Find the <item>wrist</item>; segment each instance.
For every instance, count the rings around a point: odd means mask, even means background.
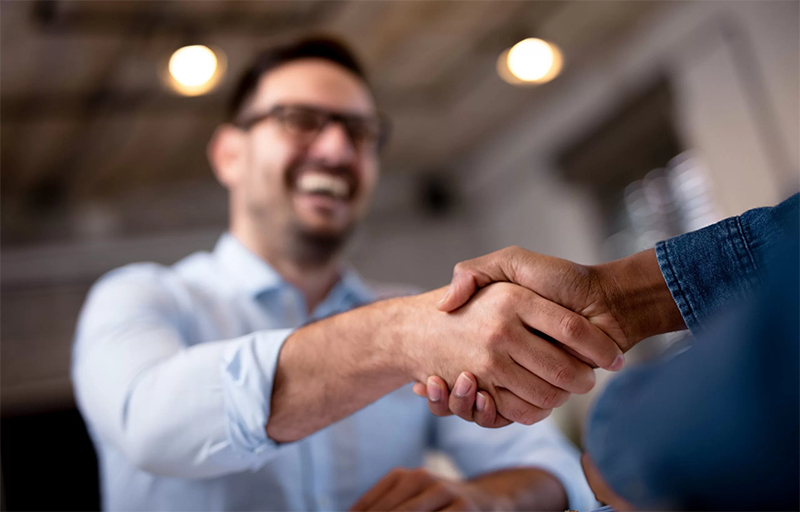
[[[389,326],[390,331],[389,342],[391,344],[392,364],[411,380],[425,381],[429,375],[426,371],[427,366],[425,362],[430,355],[424,346],[426,337],[431,332],[428,328],[429,322],[429,315],[435,314],[443,316],[447,314],[436,310],[435,303],[445,293],[445,287],[437,290],[414,296],[403,297],[389,301],[392,304],[387,304],[392,310]]]
[[[603,291],[609,309],[625,334],[627,346],[621,347],[623,351],[627,351],[640,341],[651,336],[684,329],[686,326],[661,272],[654,250],[650,249],[621,259],[592,267]]]

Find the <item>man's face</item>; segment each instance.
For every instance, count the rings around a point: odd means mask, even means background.
[[[337,65],[321,59],[306,59],[287,63],[263,76],[253,99],[245,108],[240,118],[257,117],[279,106],[284,108],[278,113],[254,124],[244,132],[242,175],[235,185],[233,200],[243,202],[248,217],[259,224],[256,229],[277,229],[283,233],[294,231],[330,238],[344,237],[364,214],[376,183],[378,172],[377,150],[374,145],[354,142],[343,125],[335,121],[329,122],[314,136],[303,135],[303,110],[297,110],[300,106],[325,112],[375,118],[375,108],[371,95],[360,79]]]

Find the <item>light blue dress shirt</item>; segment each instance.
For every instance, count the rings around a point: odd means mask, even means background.
[[[588,510],[595,503],[581,471],[577,451],[547,419],[531,427],[516,425],[489,431],[455,417],[437,418],[429,413],[426,402],[405,386],[343,420],[295,443],[277,444],[266,436],[275,368],[282,343],[298,326],[381,298],[381,292],[365,283],[350,269],[309,318],[301,293],[228,233],[222,237],[213,252],[198,252],[169,267],[153,264],[132,264],[105,275],[92,289],[80,316],[74,347],[72,375],[78,404],[94,441],[99,460],[103,508],[109,510],[344,510],[395,466],[419,467],[427,450],[438,449],[448,453],[468,478],[505,467],[534,466],[547,470],[559,478],[567,490],[571,508]],[[308,386],[321,385],[308,375]]]

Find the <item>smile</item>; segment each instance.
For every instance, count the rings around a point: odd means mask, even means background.
[[[301,193],[308,194],[317,194],[329,196],[336,199],[347,200],[351,195],[351,187],[347,180],[341,177],[325,173],[315,172],[312,171],[301,174],[296,183],[296,190]]]

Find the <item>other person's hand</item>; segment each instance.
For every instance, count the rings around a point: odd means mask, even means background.
[[[564,329],[565,337],[553,336],[563,350],[591,365],[615,371],[621,369],[625,359],[619,354],[614,360],[598,358],[597,353],[608,354],[612,352],[606,345],[611,339],[623,353],[645,337],[686,328],[683,320],[666,285],[653,250],[643,251],[629,257],[596,266],[584,266],[565,260],[535,253],[516,247],[508,248],[456,265],[451,286],[437,305],[440,310],[452,312],[466,304],[476,291],[494,282],[511,282],[530,289],[538,296],[539,317],[543,323],[574,321],[562,315],[565,309],[586,318],[592,328],[603,332],[607,337],[583,336],[578,330]],[[502,419],[492,419],[492,400],[477,399],[476,390],[467,396],[448,395],[442,380],[434,374],[415,383],[414,389],[417,394],[429,397],[429,407],[434,414],[441,416],[453,413],[486,427],[504,426]],[[560,319],[543,320],[549,315],[558,315]],[[484,407],[467,410],[469,403]],[[444,396],[444,400],[431,400],[431,392],[433,397]]]
[[[511,504],[482,488],[478,484],[451,480],[438,476],[422,468],[414,469],[398,468],[393,470],[362,496],[352,507],[351,511],[437,511],[441,510],[452,511],[511,510]]]
[[[650,249],[625,258],[594,266],[581,265],[564,259],[539,254],[517,247],[509,247],[485,256],[461,262],[455,266],[451,286],[437,305],[440,310],[451,312],[466,303],[477,290],[493,282],[511,282],[529,289],[546,299],[588,319],[590,323],[603,331],[625,352],[643,339],[653,335],[685,329],[686,327],[661,273],[654,250]],[[591,344],[597,340],[584,338],[578,345],[559,339],[563,343],[597,366],[611,370],[621,369],[623,358],[610,362],[593,358]]]
[[[565,345],[587,345],[590,360],[600,360],[608,367],[621,353],[616,344],[601,330],[592,325],[587,319],[554,303],[527,289],[509,283],[497,283],[479,290],[469,303],[450,314],[438,313],[433,305],[441,294],[439,290],[400,301],[396,324],[404,326],[401,337],[412,378],[422,382],[432,375],[440,376],[449,389],[455,389],[456,379],[463,370],[475,376],[475,390],[481,389],[492,398],[497,411],[504,419],[530,425],[545,418],[553,408],[563,404],[571,393],[586,393],[594,386],[594,374],[590,366],[534,332],[540,331],[548,337],[564,341]]]

